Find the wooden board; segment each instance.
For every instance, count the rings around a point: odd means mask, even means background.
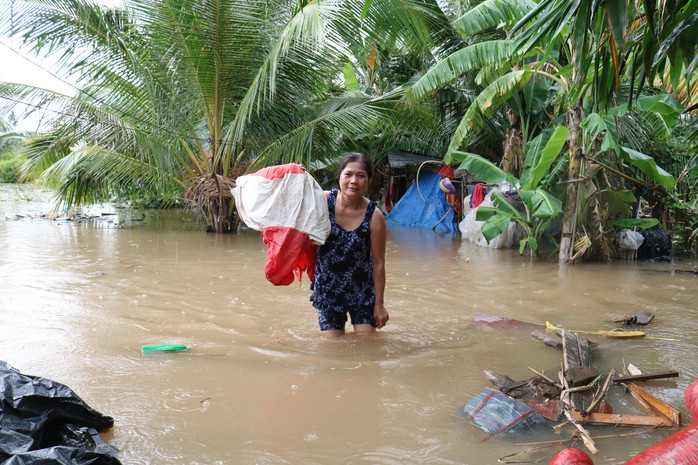
[[[563,329],[562,331],[563,353],[563,373],[567,385],[571,387],[584,385],[598,374],[591,368],[591,345],[589,341],[582,336]],[[570,402],[574,410],[583,410],[585,393],[573,393],[570,397]]]
[[[566,372],[571,368],[581,367],[586,368],[591,368],[591,345],[589,341],[581,335],[573,333],[563,329],[562,334],[563,345],[564,369]]]
[[[622,383],[628,381],[641,381],[659,379],[673,378],[679,376],[679,372],[675,371],[667,371],[665,372],[660,372],[643,374],[628,376],[618,377],[613,380],[614,383]]]
[[[584,416],[579,412],[573,411],[571,414],[574,420],[580,423],[601,424],[619,426],[641,426],[664,427],[670,427],[675,425],[669,419],[663,416],[647,416],[637,415],[615,414],[593,413]]]
[[[676,408],[652,395],[633,383],[622,383],[639,402],[653,414],[664,418],[672,425],[680,425],[680,413]]]
[[[562,343],[550,337],[542,331],[535,331],[531,333],[532,337],[548,346],[558,350],[562,350]]]

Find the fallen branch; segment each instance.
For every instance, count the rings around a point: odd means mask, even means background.
[[[602,401],[606,394],[610,385],[612,377],[615,373],[615,369],[611,369],[601,390],[595,397],[592,402],[589,406],[585,411],[586,414],[591,414],[601,401]]]
[[[639,435],[645,434],[655,430],[655,426],[643,429],[624,433],[610,434],[606,435],[592,436],[592,439],[596,440]],[[566,443],[577,438],[576,434],[568,439],[556,440],[534,442],[522,443],[517,443],[514,445],[521,446],[531,446],[548,444],[553,445],[557,445]]]
[[[562,389],[562,385],[554,381],[550,378],[530,367],[528,367],[529,370],[551,384],[556,386]]]

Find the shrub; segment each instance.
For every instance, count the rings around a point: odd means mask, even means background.
[[[0,156],[0,182],[9,183],[15,183],[19,182],[21,167],[25,160],[21,157],[17,156]]]

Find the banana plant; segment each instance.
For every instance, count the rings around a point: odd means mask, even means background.
[[[649,228],[659,224],[658,218],[637,218],[634,208],[638,203],[634,190],[663,192],[671,196],[676,183],[674,176],[662,169],[654,158],[643,149],[642,138],[632,135],[633,130],[639,133],[645,129],[640,125],[634,125],[635,121],[647,121],[648,136],[655,140],[667,140],[684,107],[670,95],[659,94],[637,98],[635,109],[631,111],[625,103],[607,110],[588,114],[580,124],[584,131],[584,143],[589,149],[580,172],[583,181],[579,183],[580,195],[578,225],[590,238],[592,245],[589,252],[591,258],[603,261],[612,259],[617,253],[611,238],[613,228]]]
[[[460,169],[464,170],[488,184],[510,183],[517,192],[522,202],[521,207],[514,205],[502,193],[492,192],[493,207],[483,206],[478,207],[476,219],[484,222],[480,232],[488,243],[505,230],[512,221],[516,223],[523,229],[525,236],[519,243],[519,253],[523,254],[527,247],[533,257],[537,256],[541,239],[550,227],[553,220],[562,213],[562,203],[544,185],[544,181],[549,177],[551,168],[559,156],[568,138],[569,132],[567,126],[561,125],[551,132],[543,132],[533,140],[524,161],[524,169],[520,179],[500,168],[490,161],[476,154],[452,149],[448,155],[448,159],[461,161]]]

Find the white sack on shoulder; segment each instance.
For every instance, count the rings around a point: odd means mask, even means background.
[[[298,165],[290,164],[265,169],[253,174],[241,176],[236,180],[236,185],[231,191],[236,203],[237,210],[242,220],[251,228],[260,231],[269,226],[280,226],[294,228],[308,235],[312,241],[319,245],[323,244],[329,235],[331,227],[328,209],[327,200],[321,187],[313,177]],[[267,176],[271,173],[271,179]]]

